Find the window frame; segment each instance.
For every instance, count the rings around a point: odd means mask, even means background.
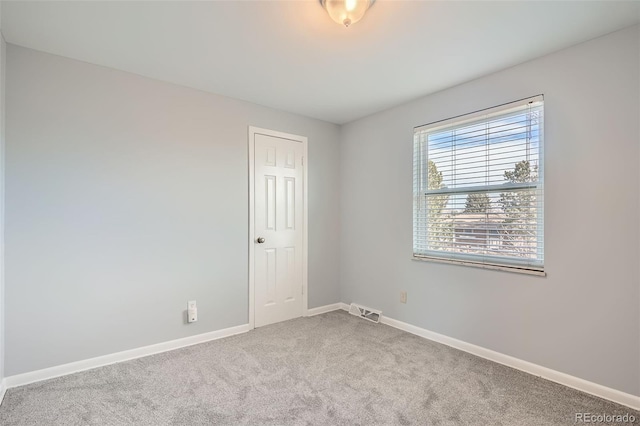
[[[546,276],[544,250],[544,138],[544,95],[540,94],[526,98],[423,125],[414,127],[413,177],[414,188],[413,193],[414,200],[413,211],[412,260],[445,263],[540,276]],[[497,256],[450,251],[424,250],[417,250],[417,233],[416,228],[418,219],[417,200],[422,195],[454,195],[495,192],[505,190],[535,189],[541,199],[536,201],[536,237],[537,251],[542,253],[541,260],[524,261],[506,256]],[[429,155],[428,138],[424,149],[419,148],[420,140],[419,136],[440,131],[486,122],[497,117],[508,117],[511,113],[516,114],[533,103],[540,103],[542,112],[539,117],[538,128],[538,178],[536,182],[516,182],[450,188],[428,189],[428,173]],[[416,161],[422,161],[418,169]]]

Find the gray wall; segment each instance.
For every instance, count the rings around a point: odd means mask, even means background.
[[[248,124],[303,135],[309,138],[309,308],[338,302],[339,127],[323,122],[11,45],[7,48],[6,277],[6,374],[11,375],[242,324],[248,323],[248,198],[247,153]],[[190,299],[198,300],[199,322],[185,326],[183,310]]]
[[[640,250],[639,52],[638,27],[615,33],[345,125],[342,129],[327,123],[10,45],[7,52],[6,253],[6,374],[10,375],[247,323],[247,125],[254,125],[308,136],[310,156],[310,307],[352,301],[382,309],[387,316],[640,396],[640,271],[637,266]],[[411,194],[412,130],[414,126],[540,93],[546,94],[546,279],[442,264],[411,262]],[[183,310],[189,299],[198,299],[200,322],[184,325]],[[408,290],[408,304],[399,304],[399,291]]]
[[[5,175],[4,171],[5,151],[5,84],[6,44],[3,36],[0,30],[0,387],[5,376],[4,372],[5,356],[5,304],[4,281],[4,200],[4,185]]]
[[[343,126],[341,140],[341,301],[354,302],[381,309],[385,315],[452,337],[636,395],[640,395],[639,222],[639,52],[639,34],[636,26],[438,93]],[[451,265],[412,261],[412,127],[541,93],[545,94],[545,240],[546,278]],[[399,304],[400,290],[408,291],[408,304]]]

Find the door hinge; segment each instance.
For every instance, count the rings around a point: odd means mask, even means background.
[[[301,165],[304,166],[304,157],[301,157]]]

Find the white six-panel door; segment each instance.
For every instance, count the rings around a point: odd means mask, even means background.
[[[253,169],[253,220],[252,247],[253,257],[253,298],[255,327],[261,326],[303,316],[304,276],[305,249],[304,244],[304,208],[304,164],[305,142],[304,138],[253,129],[249,136],[253,138]]]

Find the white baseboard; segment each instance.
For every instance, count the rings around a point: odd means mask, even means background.
[[[1,405],[7,390],[6,379],[2,379],[1,381],[0,379],[0,405]]]
[[[631,408],[640,411],[640,397],[623,392],[507,355],[434,332],[384,316],[380,317],[382,323],[410,333],[469,353],[578,390]],[[250,330],[249,324],[238,326],[121,352],[30,372],[7,377],[0,382],[0,404],[7,389],[103,366],[151,355],[247,332]],[[349,305],[345,303],[336,303],[307,310],[307,317],[337,310],[348,311]]]
[[[522,371],[578,390],[631,408],[640,411],[640,397],[617,390],[557,371],[488,349],[453,338],[384,316],[380,319],[382,323],[407,332],[469,353]]]
[[[70,374],[155,354],[238,334],[249,331],[251,327],[247,324],[239,326],[197,335],[116,353],[39,370],[10,376],[0,382],[0,403],[7,389]],[[345,303],[336,303],[307,310],[307,317],[341,309],[349,309]]]
[[[102,356],[61,365],[30,372],[9,376],[4,379],[2,389],[11,388],[91,369],[134,359],[169,351],[247,332],[250,330],[249,325],[247,324],[174,340]]]
[[[306,316],[312,316],[321,314],[337,310],[344,309],[345,309],[346,304],[342,303],[335,303],[333,304],[327,305],[310,309],[307,310],[307,312]]]

